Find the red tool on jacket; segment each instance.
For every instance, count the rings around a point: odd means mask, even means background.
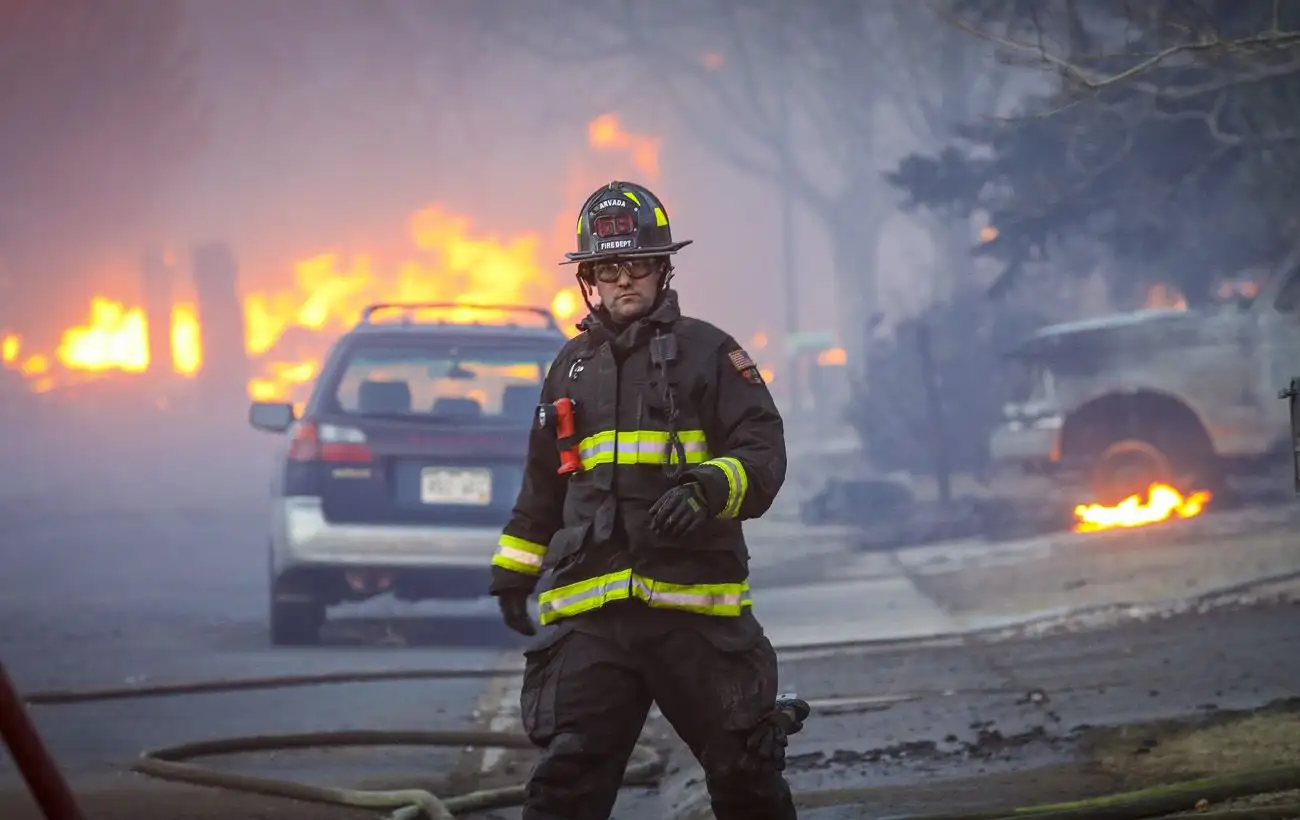
[[[576,416],[577,404],[571,399],[566,397],[558,399],[552,403],[539,405],[537,411],[537,424],[543,429],[552,430],[555,434],[561,463],[556,473],[563,475],[582,470],[582,462],[576,434]]]

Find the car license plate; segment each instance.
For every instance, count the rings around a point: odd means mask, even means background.
[[[421,501],[426,504],[448,504],[485,506],[491,503],[491,471],[482,469],[425,468],[421,474]]]

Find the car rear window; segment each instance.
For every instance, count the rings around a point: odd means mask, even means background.
[[[473,346],[430,348],[407,346],[361,346],[353,349],[346,359],[333,394],[333,403],[341,412],[365,416],[396,416],[461,422],[515,420],[525,422],[531,419],[536,407],[545,375],[557,349]]]

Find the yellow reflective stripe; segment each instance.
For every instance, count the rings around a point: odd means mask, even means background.
[[[715,467],[722,471],[726,478],[728,486],[728,497],[723,509],[719,514],[718,518],[737,518],[747,493],[749,485],[746,471],[742,462],[732,457],[722,457],[704,462],[705,465]]]
[[[599,608],[609,602],[628,598],[632,573],[630,569],[545,591],[539,595],[539,620],[544,626],[556,620]]]
[[[547,546],[513,536],[503,534],[499,539],[497,549],[492,559],[491,565],[518,572],[535,575],[540,573]]]
[[[677,452],[668,448],[669,434],[665,431],[605,431],[583,438],[579,443],[579,453],[584,469],[591,469],[599,465],[615,463],[624,465],[677,463]],[[709,456],[706,437],[703,430],[685,430],[678,433],[688,464],[699,464],[708,460]]]
[[[599,608],[612,601],[636,598],[653,607],[689,611],[713,616],[738,617],[745,607],[753,606],[748,582],[711,584],[675,584],[657,581],[625,570],[546,591],[539,596],[540,622],[544,624]]]

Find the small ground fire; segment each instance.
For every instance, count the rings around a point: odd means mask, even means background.
[[[1077,505],[1074,510],[1077,521],[1074,527],[1075,532],[1092,532],[1111,529],[1141,527],[1173,519],[1187,519],[1201,514],[1212,499],[1210,491],[1197,491],[1185,497],[1176,489],[1168,485],[1156,483],[1148,489],[1145,499],[1139,495],[1130,496],[1115,506],[1106,506],[1097,504]]]

